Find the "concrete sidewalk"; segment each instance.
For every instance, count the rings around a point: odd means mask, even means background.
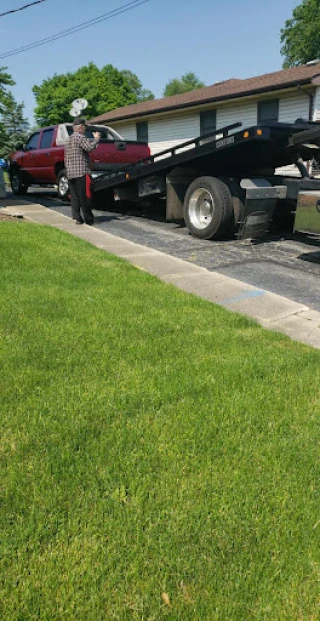
[[[40,205],[21,200],[0,199],[1,212],[16,216],[23,216],[26,220],[55,227],[87,241],[97,247],[127,260],[134,265],[183,290],[194,294],[224,307],[252,318],[264,327],[284,333],[293,339],[320,349],[320,313],[310,309],[306,306],[267,291],[259,289],[242,282],[211,271],[153,249],[128,241],[87,225],[77,226],[72,219]]]

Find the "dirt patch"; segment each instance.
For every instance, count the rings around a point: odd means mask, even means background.
[[[23,217],[13,216],[9,214],[3,213],[2,214],[0,210],[0,221],[4,221],[2,220],[9,221],[13,221],[17,222],[19,221],[23,221]]]

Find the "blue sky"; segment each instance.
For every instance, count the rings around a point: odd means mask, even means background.
[[[31,87],[58,73],[72,72],[91,61],[101,67],[110,63],[119,69],[128,69],[137,74],[144,87],[153,91],[156,97],[161,97],[166,82],[191,70],[207,85],[230,78],[245,78],[280,70],[283,60],[280,54],[280,30],[291,16],[294,7],[300,4],[299,0],[197,0],[150,0],[144,4],[113,18],[57,41],[14,56],[0,59],[0,66],[6,66],[16,82],[12,92],[19,103],[24,101],[26,115],[32,123],[35,103]],[[23,11],[0,18],[0,55],[19,47],[60,32],[127,4],[129,0],[47,0]],[[0,13],[23,6],[33,0],[0,0]]]

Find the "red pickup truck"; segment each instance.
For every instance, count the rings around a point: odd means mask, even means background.
[[[64,161],[64,148],[69,136],[73,131],[72,123],[65,123],[37,130],[30,136],[25,146],[17,145],[17,151],[9,156],[9,172],[12,190],[14,194],[19,195],[26,193],[30,185],[34,184],[46,187],[56,185],[58,194],[61,199],[66,199],[68,195],[68,183]],[[101,135],[100,141],[96,148],[90,154],[90,159],[93,178],[104,172],[120,171],[123,165],[133,163],[141,159],[148,158],[150,154],[150,149],[146,143],[125,140],[114,130],[107,126],[87,125],[86,130],[86,137],[92,138],[95,131],[99,131]]]

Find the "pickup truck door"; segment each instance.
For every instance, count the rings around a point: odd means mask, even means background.
[[[38,167],[37,173],[38,183],[55,183],[54,162],[54,150],[52,147],[55,132],[55,128],[53,127],[41,131],[40,143],[36,158],[37,163]]]
[[[31,135],[26,145],[24,153],[22,159],[20,163],[21,169],[30,183],[37,183],[38,171],[38,163],[37,159],[38,155],[38,149],[40,137],[40,131]]]

